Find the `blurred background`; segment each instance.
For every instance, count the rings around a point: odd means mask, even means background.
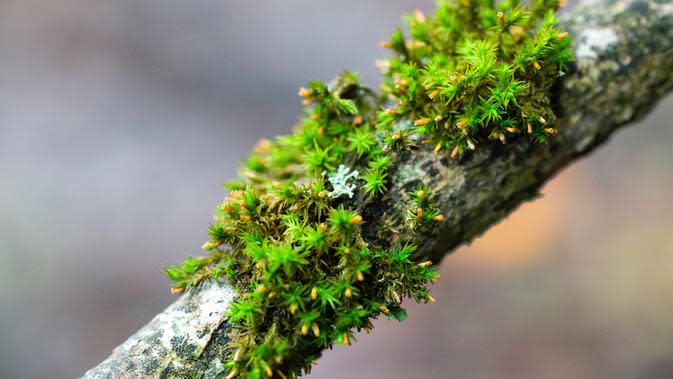
[[[309,0],[122,0],[101,2],[81,0],[1,0],[0,7],[0,378],[73,378],[108,356],[112,349],[174,300],[161,269],[201,250],[213,209],[225,192],[219,184],[233,178],[236,167],[259,138],[289,132],[301,109],[296,90],[310,79],[330,80],[344,68],[357,70],[371,86],[379,82],[373,61],[384,53],[377,45],[399,24],[403,11],[432,8],[432,0],[313,1]],[[409,305],[409,318],[404,324],[379,319],[373,334],[362,336],[353,347],[326,353],[310,378],[670,378],[673,374],[673,130],[671,125],[673,98],[669,97],[642,124],[620,131],[605,147],[563,172],[543,189],[544,198],[526,205],[474,243],[455,252],[441,265],[442,279],[432,291],[439,305]]]

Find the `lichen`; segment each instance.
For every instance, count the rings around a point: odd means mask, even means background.
[[[337,198],[347,194],[349,198],[352,198],[357,185],[353,183],[349,183],[350,179],[357,180],[359,173],[357,170],[351,170],[342,164],[338,167],[337,171],[327,175],[328,180],[332,187],[332,191],[327,194],[331,198]],[[327,173],[323,172],[323,176]]]
[[[405,297],[424,302],[435,300],[428,294],[429,286],[437,277],[430,261],[414,262],[415,233],[430,231],[445,220],[434,201],[436,194],[420,183],[403,194],[387,194],[390,168],[424,144],[433,144],[436,154],[459,160],[479,145],[525,137],[542,143],[555,133],[548,90],[570,58],[569,36],[555,28],[555,0],[533,0],[529,9],[514,1],[438,2],[438,10],[429,17],[417,11],[407,17],[409,37],[399,30],[383,45],[393,50],[393,56],[378,63],[385,75],[380,95],[362,86],[357,75],[346,71],[328,85],[314,80],[298,92],[306,106],[305,115],[292,134],[258,142],[244,166],[240,181],[229,184],[230,194],[217,208],[209,239],[203,247],[210,255],[185,260],[181,265],[167,269],[175,293],[226,276],[235,282],[240,294],[228,311],[228,322],[233,326],[225,355],[207,370],[212,373],[225,368],[230,378],[294,377],[308,371],[323,349],[338,344],[351,344],[355,330],[372,328],[372,320],[381,315],[402,321],[407,314],[400,304]],[[375,207],[384,194],[408,199],[404,234],[380,224],[375,235],[363,233],[367,206]],[[171,331],[161,336],[164,343],[181,342]],[[435,166],[412,168],[430,176]],[[185,357],[200,354],[203,349],[183,350]]]
[[[174,374],[179,370],[181,374],[194,370],[199,363],[200,357],[216,336],[201,331],[215,329],[226,319],[225,312],[235,296],[234,290],[224,282],[209,281],[204,283],[199,290],[191,290],[176,302],[155,318],[145,327],[117,348],[111,357],[85,374],[83,378],[146,377],[189,377]]]
[[[578,58],[589,58],[594,59],[598,58],[598,54],[612,45],[616,44],[619,39],[612,28],[607,27],[605,28],[588,28],[581,31],[578,37],[578,41],[580,41],[576,49],[576,54]]]

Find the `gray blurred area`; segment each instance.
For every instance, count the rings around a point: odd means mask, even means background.
[[[234,177],[236,167],[259,138],[289,132],[301,109],[295,91],[309,79],[329,80],[346,67],[359,71],[372,86],[379,80],[372,62],[384,53],[377,44],[399,24],[402,12],[433,7],[430,0],[311,1],[307,0],[136,0],[96,1],[74,0],[1,0],[0,5],[0,327],[0,378],[74,378],[106,357],[113,348],[173,301],[161,269],[191,254],[200,254],[213,208],[226,193],[219,184]],[[439,305],[409,305],[409,319],[403,323],[380,320],[373,334],[360,336],[355,346],[326,353],[311,378],[669,378],[673,376],[673,156],[672,99],[668,98],[645,122],[618,133],[607,146],[560,175],[544,189],[545,198],[529,204],[467,248],[461,249],[442,263],[442,278],[432,291]]]

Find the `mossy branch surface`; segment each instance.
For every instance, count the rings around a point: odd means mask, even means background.
[[[507,145],[478,141],[468,141],[463,134],[431,134],[431,144],[417,144],[410,150],[400,149],[390,154],[396,163],[386,170],[384,194],[379,194],[376,175],[370,175],[367,182],[377,199],[359,195],[347,201],[348,209],[358,210],[348,218],[360,228],[360,235],[371,245],[388,246],[379,234],[381,230],[394,231],[396,241],[412,241],[418,247],[415,253],[418,262],[429,260],[436,263],[456,246],[469,241],[505,216],[521,203],[536,196],[541,185],[567,164],[594,149],[619,127],[644,116],[673,85],[673,4],[669,2],[641,1],[631,2],[611,1],[588,8],[576,8],[563,17],[561,29],[569,31],[575,42],[575,63],[555,87],[549,104],[558,118],[554,123],[555,135],[544,144],[528,138],[509,138],[507,129],[499,131],[510,141]],[[229,368],[224,364],[233,357],[228,349],[232,329],[227,314],[235,296],[231,285],[221,278],[190,290],[177,302],[115,350],[112,356],[84,376],[93,378],[138,377],[226,377]],[[431,124],[427,108],[415,108],[394,122],[409,122],[421,127]],[[411,203],[415,205],[412,221],[421,219],[431,212],[432,228],[409,228]],[[366,139],[353,136],[352,146],[368,151]],[[424,204],[421,193],[432,195],[432,204]],[[545,128],[532,125],[534,133],[544,133]],[[316,168],[329,163],[316,157]],[[349,103],[340,106],[346,114],[351,112]],[[349,182],[344,180],[342,191],[349,193]],[[456,114],[456,123],[462,123],[462,114]],[[465,154],[475,142],[478,148]],[[426,209],[419,216],[418,208]]]

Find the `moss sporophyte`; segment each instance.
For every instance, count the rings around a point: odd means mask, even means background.
[[[482,144],[503,143],[516,138],[529,138],[543,143],[555,133],[553,112],[550,106],[550,88],[572,56],[568,34],[556,29],[557,0],[534,0],[527,6],[515,1],[438,1],[436,12],[427,16],[419,11],[406,15],[407,32],[398,29],[384,45],[393,55],[377,62],[383,74],[380,94],[365,88],[354,73],[346,71],[329,84],[313,81],[299,91],[306,107],[304,116],[291,134],[259,142],[243,166],[240,181],[229,184],[230,194],[218,207],[204,248],[210,255],[185,260],[181,265],[168,268],[165,273],[174,281],[173,292],[179,293],[204,281],[226,276],[237,286],[240,295],[230,308],[227,321],[234,325],[227,364],[228,377],[262,378],[295,377],[308,371],[323,349],[338,344],[350,345],[355,331],[372,329],[372,319],[382,314],[402,321],[407,316],[400,304],[405,297],[424,302],[435,300],[428,294],[428,287],[438,276],[430,262],[413,261],[414,239],[386,238],[393,232],[382,227],[376,229],[381,238],[365,238],[366,207],[376,203],[388,190],[390,169],[399,157],[427,144],[437,153],[459,159]],[[408,229],[430,228],[445,219],[434,204],[430,188],[419,187],[406,197],[410,199],[406,223]]]

